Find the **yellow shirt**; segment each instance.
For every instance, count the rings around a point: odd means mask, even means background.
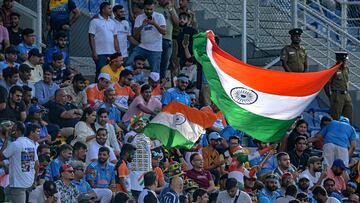
[[[112,70],[109,64],[105,65],[101,70],[101,73],[107,73],[109,74],[111,79],[111,83],[114,83],[119,81],[120,74],[124,69],[124,67],[122,66],[115,72]]]

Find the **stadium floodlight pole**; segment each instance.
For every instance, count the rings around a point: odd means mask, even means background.
[[[247,61],[247,24],[247,0],[243,0],[243,4],[242,9],[243,9],[242,22],[242,60],[245,64]]]
[[[298,9],[298,0],[291,0],[291,19],[292,27],[294,28],[298,28],[298,11],[297,13]]]
[[[42,47],[40,46],[42,43],[42,0],[37,0],[37,17],[36,30],[37,40],[36,38],[38,46],[38,47]]]

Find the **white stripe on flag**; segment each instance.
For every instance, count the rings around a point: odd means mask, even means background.
[[[301,114],[304,110],[311,102],[315,98],[319,92],[313,94],[308,96],[299,97],[291,96],[284,96],[265,93],[256,90],[252,88],[247,86],[239,81],[233,78],[220,69],[216,63],[212,55],[212,44],[208,38],[207,40],[207,54],[211,62],[219,77],[221,83],[223,87],[229,98],[233,100],[239,107],[258,115],[271,118],[273,119],[286,120],[294,119],[297,116]],[[234,97],[235,95],[242,96],[238,94],[243,94],[246,93],[248,99],[244,98],[240,103],[236,102],[233,98],[242,99],[238,97]]]
[[[176,130],[181,134],[188,140],[194,143],[196,142],[201,135],[205,133],[205,131],[201,126],[191,122],[182,114],[180,113],[172,114],[165,112],[160,112],[157,116],[152,119],[150,123],[154,123],[163,125],[168,127],[174,130]]]

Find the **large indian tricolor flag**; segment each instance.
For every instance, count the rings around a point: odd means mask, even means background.
[[[196,109],[175,101],[171,101],[167,106],[165,106],[159,114],[155,116],[145,128],[144,130],[144,134],[153,139],[157,139],[167,148],[176,147],[180,147],[191,148],[201,135],[205,133],[205,129],[211,127],[216,120],[215,114],[211,114]]]
[[[208,80],[211,92],[211,100],[217,105],[224,115],[230,125],[261,141],[268,142],[279,141],[293,123],[296,117],[299,116],[317,95],[332,76],[338,70],[339,64],[329,69],[318,72],[296,73],[283,72],[265,69],[249,65],[235,58],[219,48],[215,41],[213,32],[208,31],[205,33],[200,33],[194,37],[194,43],[193,48],[196,59],[201,63],[206,79]]]

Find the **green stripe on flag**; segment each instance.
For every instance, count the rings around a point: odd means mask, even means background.
[[[193,51],[196,58],[202,65],[205,76],[209,84],[211,92],[211,99],[218,107],[225,116],[226,119],[231,126],[242,131],[256,139],[266,142],[274,142],[278,141],[283,137],[290,126],[294,123],[295,119],[287,120],[281,120],[269,118],[252,113],[240,107],[230,99],[223,88],[217,73],[211,63],[206,51],[207,37],[205,32],[194,35],[193,47]]]
[[[149,123],[144,130],[144,134],[150,138],[159,140],[163,145],[165,148],[169,149],[174,147],[191,148],[194,144],[194,143],[185,138],[179,131],[175,130],[164,125],[159,124],[155,123]]]

